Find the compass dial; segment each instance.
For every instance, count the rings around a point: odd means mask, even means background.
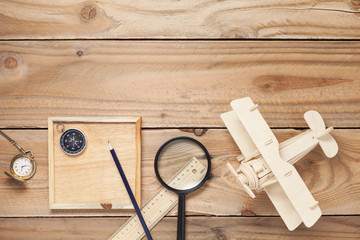
[[[85,135],[81,131],[77,129],[72,128],[63,132],[60,138],[60,145],[63,151],[68,154],[71,155],[75,155],[79,154],[85,149],[86,145],[86,140]]]

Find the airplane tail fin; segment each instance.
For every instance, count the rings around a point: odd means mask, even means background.
[[[319,113],[313,110],[309,111],[308,111],[304,114],[304,118],[306,122],[310,128],[315,134],[315,138],[317,138],[322,149],[325,154],[328,158],[332,158],[333,157],[337,154],[338,150],[338,146],[334,138],[329,134],[333,129],[332,127],[326,129],[325,126],[323,119]]]

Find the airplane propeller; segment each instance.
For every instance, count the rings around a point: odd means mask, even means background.
[[[255,198],[255,195],[246,183],[247,182],[247,178],[242,174],[238,174],[235,170],[230,163],[227,163],[227,166],[230,171],[241,183],[241,184],[246,192],[247,192],[250,197]]]

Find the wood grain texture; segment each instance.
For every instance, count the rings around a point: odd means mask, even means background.
[[[47,116],[143,116],[143,126],[147,128],[172,127],[224,127],[219,114],[230,110],[230,101],[242,97],[249,96],[259,105],[259,109],[270,126],[287,127],[299,127],[306,126],[303,116],[305,111],[312,109],[321,113],[327,125],[337,127],[360,127],[360,42],[225,42],[221,41],[207,42],[141,42],[87,41],[23,42],[0,42],[0,127],[30,127],[34,128],[47,126]]]
[[[315,0],[311,1],[307,0],[237,1],[213,1],[209,0],[193,1],[184,0],[180,1],[165,0],[161,1],[135,1],[125,0],[120,2],[111,0],[97,1],[72,0],[60,1],[16,0],[18,1],[1,1],[0,6],[0,39],[73,39],[82,38],[95,39],[99,38],[144,39],[151,39],[226,38],[302,38],[306,39],[331,38],[360,38],[360,24],[359,19],[360,7],[359,0],[333,0],[327,1]]]
[[[166,140],[178,136],[193,136],[206,146],[212,157],[212,170],[210,180],[199,190],[187,196],[187,214],[204,215],[228,215],[259,216],[278,215],[265,193],[257,194],[254,200],[248,196],[227,169],[226,165],[227,161],[236,166],[236,158],[240,153],[231,136],[225,129],[212,129],[204,131],[201,135],[198,130],[194,132],[202,136],[197,136],[190,130],[186,131],[175,130],[142,130],[142,204],[146,203],[161,187],[156,178],[153,167],[156,151]],[[331,215],[360,214],[360,151],[357,143],[360,138],[360,130],[341,129],[335,130],[332,134],[339,144],[339,154],[334,158],[329,160],[325,157],[320,148],[316,149],[295,165],[299,173],[320,205],[324,215]],[[38,166],[38,171],[30,181],[25,186],[11,180],[4,174],[0,174],[0,194],[1,198],[0,211],[0,217],[43,216],[109,216],[132,215],[132,213],[124,210],[62,210],[50,211],[48,207],[48,185],[47,136],[47,130],[9,130],[4,132],[14,138],[24,148],[33,150]],[[0,173],[8,169],[11,158],[17,153],[17,149],[4,139],[0,137]],[[301,133],[299,130],[284,129],[274,131],[280,142]],[[176,209],[169,214],[176,215]]]
[[[325,240],[334,239],[360,239],[360,216],[350,216],[346,217],[340,216],[324,216],[311,228],[306,228],[303,224],[293,232],[288,231],[279,217],[222,217],[218,218],[208,217],[186,217],[186,239],[206,240],[210,239],[212,240],[275,239],[286,240],[291,239],[321,239]],[[50,219],[44,218],[0,218],[0,239],[13,240],[43,240],[54,239],[71,240],[75,239],[80,240],[102,240],[106,239],[127,220],[123,218],[54,218]],[[176,218],[169,217],[165,217],[151,232],[153,238],[159,240],[167,240],[176,238]]]

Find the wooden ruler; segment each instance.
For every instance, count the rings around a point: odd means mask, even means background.
[[[159,192],[158,192],[142,207],[141,212],[150,231],[178,202],[178,195],[170,191],[163,187]],[[181,189],[192,187],[194,183],[199,183],[205,176],[207,168],[194,157],[181,169],[176,174],[170,181],[168,185],[174,188]],[[108,240],[141,240],[145,235],[142,226],[136,214],[135,214],[112,235]]]

